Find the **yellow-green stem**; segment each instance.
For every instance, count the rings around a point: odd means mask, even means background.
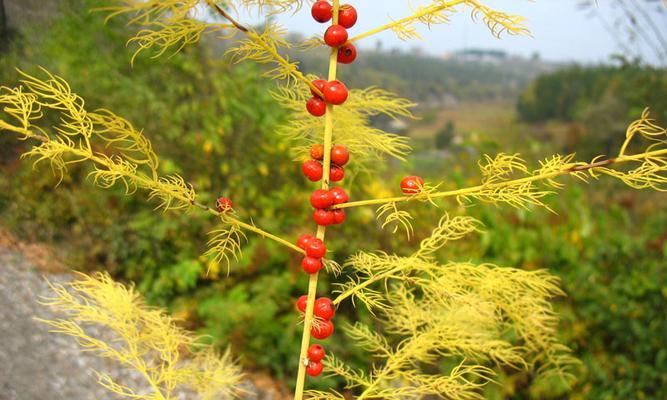
[[[466,2],[468,0],[456,0],[436,5],[433,5],[426,7],[420,11],[408,17],[403,18],[358,35],[349,39],[350,42],[355,42],[366,38],[409,22],[416,21],[425,16]]]
[[[491,184],[474,186],[455,190],[432,193],[427,196],[431,199],[460,196],[473,194],[482,190],[518,185],[525,183],[551,179],[560,176],[609,166],[615,164],[632,161],[637,161],[649,157],[661,156],[667,154],[667,149],[662,150],[657,150],[628,156],[624,156],[608,159],[587,164],[568,164],[563,169],[551,173],[535,175],[519,179]],[[378,205],[395,202],[405,202],[415,200],[424,200],[425,196],[414,195],[410,196],[401,196],[373,199],[351,202],[334,206],[334,208],[338,209],[374,205]]]
[[[304,391],[307,362],[307,351],[310,343],[311,329],[313,322],[313,312],[317,289],[318,277],[318,273],[309,276],[307,307],[304,316],[303,330],[295,390],[294,400],[302,400]],[[322,189],[329,189],[330,168],[331,162],[330,156],[332,144],[333,128],[333,119],[334,107],[331,105],[327,105],[327,111],[325,117],[325,124],[323,145],[324,149]],[[332,48],[329,59],[329,64],[328,81],[336,80],[337,72],[337,49]],[[338,24],[338,13],[340,5],[339,0],[333,0],[333,24]],[[318,226],[316,237],[322,240],[325,239],[326,228],[323,226]]]

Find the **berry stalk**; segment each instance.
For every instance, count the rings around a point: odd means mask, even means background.
[[[314,303],[315,303],[318,279],[318,273],[309,275],[309,279],[306,310],[304,314],[303,332],[299,360],[299,365],[294,397],[295,400],[302,400],[304,390],[307,365],[308,351],[310,345],[311,333],[311,328],[313,324]],[[321,188],[325,190],[329,190],[329,183],[331,167],[331,157],[333,126],[333,118],[334,106],[327,103],[327,111],[325,115],[324,143],[323,160],[323,175]],[[328,81],[332,81],[336,80],[337,74],[337,65],[338,49],[332,48],[330,53],[329,64]],[[340,5],[340,0],[333,0],[333,25],[337,24]],[[319,225],[317,231],[316,237],[324,241],[327,227]]]

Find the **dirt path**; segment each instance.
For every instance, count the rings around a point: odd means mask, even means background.
[[[101,359],[90,353],[82,353],[71,338],[49,332],[46,326],[34,320],[35,317],[54,318],[53,314],[37,302],[40,296],[50,295],[49,289],[43,276],[43,267],[36,268],[35,257],[25,255],[35,253],[21,246],[8,246],[6,241],[0,240],[0,400],[89,400],[118,399],[119,397],[110,394],[98,385],[93,370],[108,372],[113,377],[135,389],[143,389],[146,383],[132,371],[123,370],[109,360]],[[244,389],[251,393],[244,399],[255,400],[278,400],[283,398],[272,388],[265,390],[257,388],[265,386],[254,378],[255,383],[248,380]],[[60,272],[48,274],[49,281],[64,282],[73,277],[69,274]],[[94,332],[95,336],[104,337],[103,332]],[[181,394],[180,399],[187,399],[186,395]]]

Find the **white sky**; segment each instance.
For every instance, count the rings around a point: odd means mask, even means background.
[[[559,61],[576,61],[588,63],[608,61],[611,54],[623,53],[600,19],[578,9],[579,0],[485,0],[484,4],[503,11],[524,16],[533,37],[519,37],[505,36],[499,40],[493,37],[481,22],[472,23],[469,12],[458,13],[449,25],[436,25],[430,31],[425,27],[419,27],[424,40],[402,42],[392,32],[385,32],[367,40],[361,47],[374,46],[379,39],[385,48],[397,47],[407,49],[417,46],[432,54],[441,54],[466,48],[489,48],[505,50],[510,53],[529,56],[537,51],[544,59]],[[387,22],[389,17],[396,19],[409,15],[410,8],[431,3],[427,0],[346,0],[356,7],[359,13],[359,21],[351,31],[351,35],[374,28]],[[291,31],[300,32],[308,35],[321,34],[325,28],[310,17],[310,7],[305,7],[295,15],[280,16],[277,21]],[[610,25],[615,19],[622,11],[613,5],[614,0],[597,0],[599,12]],[[637,46],[634,51],[639,51],[651,64],[657,61],[656,55],[644,46]],[[667,11],[655,17],[663,36],[667,36]],[[660,3],[656,3],[646,10],[652,12]],[[242,20],[253,21],[252,17],[241,15]]]

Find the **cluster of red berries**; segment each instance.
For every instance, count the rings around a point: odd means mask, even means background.
[[[318,225],[325,226],[338,224],[342,224],[346,218],[345,211],[341,209],[331,210],[330,207],[345,203],[350,199],[345,190],[339,187],[336,187],[329,190],[320,189],[315,191],[311,196],[310,202],[315,209],[313,218]],[[311,159],[306,161],[302,165],[302,170],[305,176],[310,180],[315,182],[321,180],[323,175],[323,168],[321,161],[324,157],[324,147],[320,144],[316,144],[312,146],[310,151]],[[344,179],[345,173],[344,167],[349,160],[349,152],[345,146],[341,145],[334,145],[331,150],[330,156],[331,164],[329,181],[338,182]]]
[[[323,297],[315,300],[313,313],[317,319],[311,329],[311,335],[318,340],[323,340],[331,336],[334,330],[334,326],[331,320],[335,314],[335,308],[333,303],[330,298]],[[309,347],[307,355],[307,365],[306,372],[312,376],[317,376],[322,372],[323,366],[321,362],[326,353],[322,346],[315,344]],[[299,311],[303,313],[306,311],[308,296],[304,295],[297,300],[297,307]]]
[[[344,64],[350,64],[356,59],[357,53],[356,47],[348,41],[349,36],[347,30],[355,25],[357,21],[357,12],[355,8],[348,4],[340,5],[338,16],[338,23],[330,26],[326,31],[324,35],[324,41],[329,46],[338,49],[337,58],[338,62]],[[348,99],[348,90],[344,83],[337,80],[329,81],[318,79],[312,82],[313,87],[318,90],[311,89],[312,98],[307,103],[306,108],[311,115],[319,117],[326,114],[327,107],[327,103],[333,105],[341,105]],[[333,7],[327,0],[319,0],[313,4],[311,11],[312,16],[317,22],[324,23],[330,21],[333,17]]]
[[[316,182],[321,180],[323,175],[323,170],[322,161],[324,157],[324,147],[320,144],[316,144],[311,147],[310,152],[311,160],[305,161],[302,165],[302,171],[307,178],[311,181]],[[345,173],[343,166],[349,161],[349,153],[346,147],[341,145],[334,145],[331,150],[330,156],[331,162],[330,175],[329,180],[332,182],[339,182],[344,179]]]

